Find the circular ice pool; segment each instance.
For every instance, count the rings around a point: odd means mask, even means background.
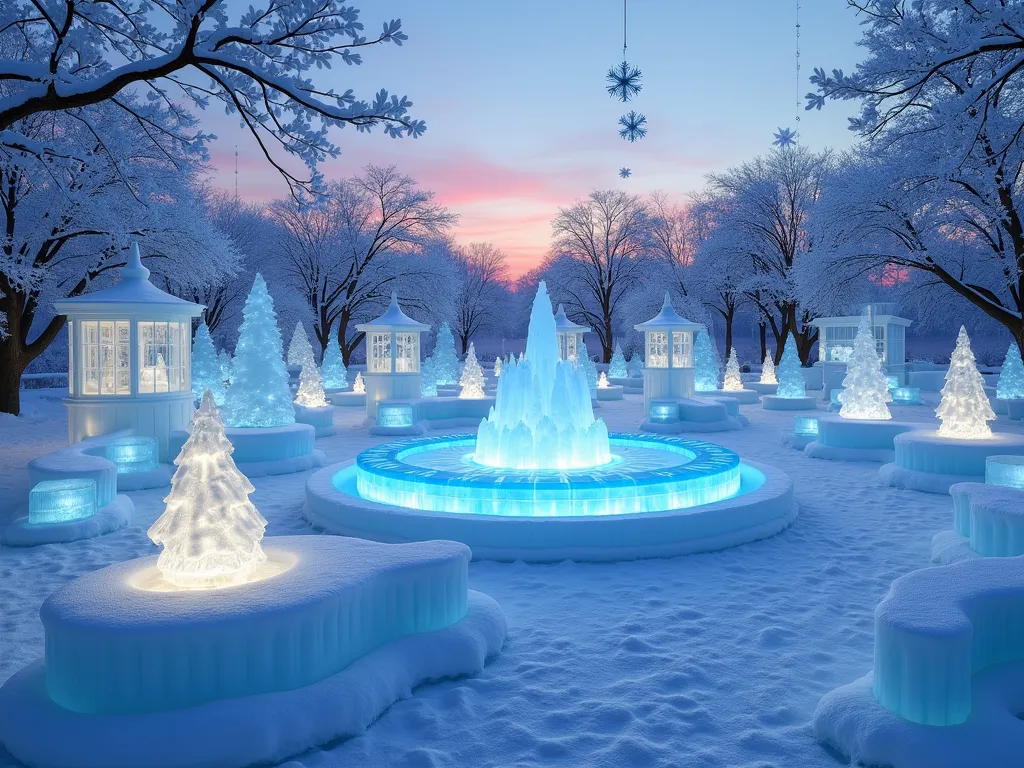
[[[798,514],[789,477],[773,467],[744,462],[732,451],[707,442],[666,436],[612,434],[613,462],[587,470],[551,472],[498,470],[473,463],[474,435],[459,435],[398,441],[371,448],[352,461],[327,467],[307,479],[304,515],[314,525],[333,533],[390,542],[447,539],[468,543],[477,559],[548,561],[566,559],[604,561],[685,554],[722,549],[773,535],[787,527]]]

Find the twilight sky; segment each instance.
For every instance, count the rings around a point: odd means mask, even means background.
[[[458,242],[489,240],[508,253],[512,273],[519,274],[536,265],[549,249],[551,220],[558,209],[596,188],[620,188],[639,194],[661,189],[680,201],[702,185],[703,176],[768,151],[777,128],[796,126],[795,0],[629,0],[628,59],[643,70],[643,91],[627,105],[612,99],[604,92],[606,69],[622,60],[622,0],[447,0],[427,3],[420,0],[357,2],[368,37],[376,33],[385,19],[400,18],[410,39],[403,45],[366,49],[362,66],[337,68],[327,75],[338,92],[350,88],[368,100],[380,86],[413,100],[412,116],[427,120],[427,133],[420,139],[389,140],[379,129],[366,136],[348,128],[333,135],[344,154],[323,167],[328,179],[350,175],[366,164],[397,165],[461,216],[455,232]],[[859,57],[857,18],[843,0],[803,0],[801,11],[801,95],[811,90],[807,78],[815,67],[852,69]],[[285,185],[234,120],[213,107],[202,116],[205,127],[220,137],[210,148],[217,185],[233,190],[234,146],[239,143],[239,193],[248,200],[268,200],[286,193]],[[848,147],[855,137],[845,128],[852,104],[832,103],[820,112],[800,112],[801,142],[815,149]],[[617,137],[617,118],[632,108],[647,115],[649,135],[632,145]],[[631,167],[634,176],[622,181],[616,173],[621,166]]]

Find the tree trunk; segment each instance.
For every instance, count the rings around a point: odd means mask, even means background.
[[[610,313],[605,313],[604,322],[604,333],[601,339],[602,351],[602,355],[601,362],[610,363],[613,353],[612,344],[613,340],[612,321]]]
[[[20,386],[21,376],[30,361],[20,353],[18,341],[13,334],[0,342],[0,412],[7,413],[17,416],[20,412]]]
[[[767,354],[767,324],[761,321],[758,325],[759,330],[760,352],[760,361],[764,360]]]
[[[464,357],[468,352],[469,338],[468,334],[464,335],[460,333],[459,336],[462,349],[461,348],[461,353]]]
[[[735,314],[735,306],[730,306],[724,315],[725,325],[725,354],[727,358],[731,352],[733,344],[733,329]]]

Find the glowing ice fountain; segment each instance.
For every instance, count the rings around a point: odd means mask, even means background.
[[[492,467],[512,469],[581,469],[609,463],[612,459],[607,429],[604,422],[594,417],[588,382],[585,373],[572,362],[561,360],[558,352],[555,321],[545,284],[541,282],[532,307],[525,360],[518,361],[513,358],[503,369],[499,380],[495,405],[479,427],[474,458],[477,463]]]

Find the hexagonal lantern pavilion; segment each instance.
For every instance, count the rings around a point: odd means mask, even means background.
[[[590,327],[577,324],[568,319],[565,313],[563,305],[559,304],[555,317],[556,332],[559,354],[562,360],[576,361],[578,349],[582,346],[584,334],[591,331]]]
[[[133,243],[126,265],[120,271],[120,281],[108,288],[55,302],[56,313],[67,316],[69,337],[69,395],[67,399],[69,443],[74,444],[83,439],[127,428],[158,439],[160,461],[168,462],[168,437],[171,431],[188,428],[194,408],[190,382],[191,322],[205,307],[162,292],[149,281],[150,271],[142,265],[138,245]]]
[[[675,310],[667,293],[660,314],[645,322],[635,325],[635,329],[645,334],[644,403],[644,414],[650,413],[651,399],[690,398],[693,393],[693,335],[700,329],[701,325],[681,317]]]
[[[430,330],[430,326],[414,320],[405,315],[398,304],[397,295],[393,291],[388,309],[378,318],[370,322],[356,325],[357,330],[365,333],[367,366],[367,372],[364,378],[366,393],[366,415],[371,419],[376,419],[377,403],[382,400],[419,398],[421,393],[420,352],[420,334]]]

